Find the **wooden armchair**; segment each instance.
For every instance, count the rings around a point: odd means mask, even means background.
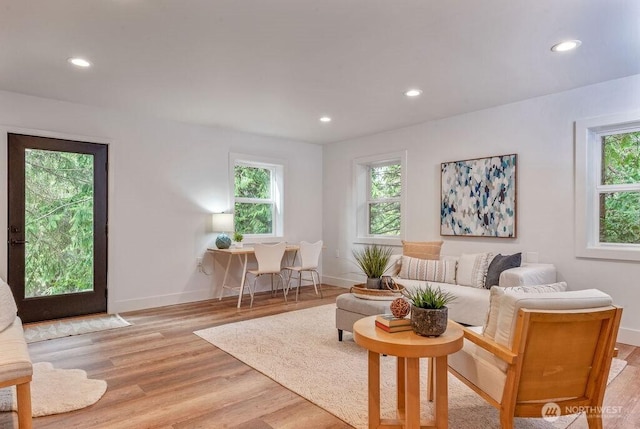
[[[464,328],[465,342],[463,349],[449,357],[449,368],[452,373],[500,411],[500,422],[503,429],[513,428],[513,417],[552,417],[585,411],[590,429],[602,428],[601,408],[621,317],[622,309],[611,305],[611,297],[597,290],[526,294],[505,294],[498,303],[501,309],[491,316],[497,316],[497,328],[494,336],[473,328]]]

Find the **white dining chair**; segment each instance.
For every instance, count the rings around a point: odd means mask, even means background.
[[[253,275],[253,286],[249,286],[249,290],[251,297],[251,301],[250,308],[253,304],[254,294],[258,277],[267,274],[271,274],[271,285],[272,295],[274,292],[274,278],[276,275],[280,277],[284,297],[287,301],[284,279],[281,273],[281,266],[286,246],[286,242],[281,242],[273,245],[267,244],[263,244],[257,243],[253,245],[255,257],[258,265],[256,269],[247,270],[245,277],[245,283],[248,279],[246,278],[249,274]],[[278,292],[276,287],[275,292]],[[248,286],[251,284],[247,282]]]
[[[316,295],[318,295],[318,287],[320,290],[320,296],[323,298],[321,283],[318,271],[319,259],[324,241],[321,240],[314,243],[303,241],[299,244],[300,266],[287,266],[284,269],[289,271],[286,294],[288,294],[293,273],[298,273],[298,282],[296,290],[296,301],[298,301],[299,291],[302,279],[302,273],[307,272],[310,274],[314,287]]]

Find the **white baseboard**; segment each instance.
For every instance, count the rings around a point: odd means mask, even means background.
[[[636,330],[628,328],[621,327],[619,330],[617,340],[618,342],[638,347],[640,347],[640,330]]]
[[[349,289],[355,284],[357,283],[356,281],[337,277],[327,276],[323,275],[321,278],[323,284],[341,287]]]
[[[195,291],[147,297],[109,302],[108,313],[116,313],[140,310],[171,305],[180,304],[211,299],[211,289],[203,289]]]

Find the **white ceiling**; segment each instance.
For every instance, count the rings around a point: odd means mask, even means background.
[[[144,113],[185,122],[223,127],[317,143],[333,142],[640,73],[640,0],[0,0],[0,89],[49,98]],[[580,39],[583,43],[578,50],[562,54],[552,53],[549,46],[564,39]],[[71,56],[84,56],[95,64],[90,70],[79,70],[66,63]],[[402,92],[411,87],[419,87],[425,92],[418,99],[407,99]],[[321,124],[317,118],[326,114],[334,118],[330,124]]]

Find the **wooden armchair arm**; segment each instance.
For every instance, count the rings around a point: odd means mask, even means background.
[[[484,336],[462,326],[461,327],[464,333],[464,338],[470,341],[491,353],[508,364],[514,364],[517,358],[517,355],[509,349]]]

